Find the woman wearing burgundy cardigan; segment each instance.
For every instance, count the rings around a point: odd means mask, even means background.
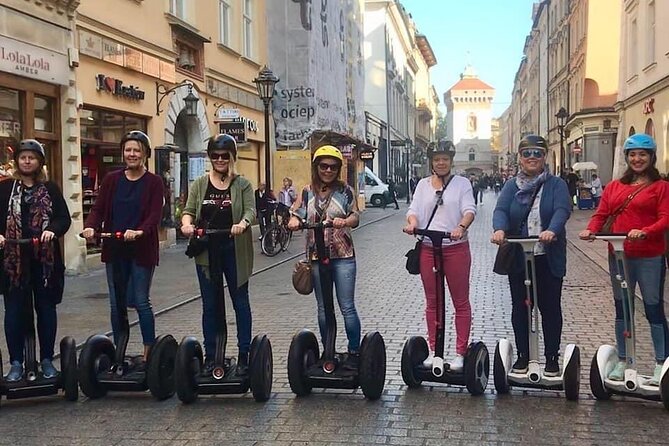
[[[141,131],[132,131],[123,137],[120,143],[126,168],[107,174],[102,182],[97,199],[86,221],[83,236],[89,239],[93,237],[96,229],[106,232],[123,232],[125,241],[133,241],[125,246],[120,264],[129,280],[126,289],[128,307],[136,307],[144,346],[144,361],[155,340],[155,322],[149,295],[153,272],[158,263],[158,227],[161,217],[163,201],[163,182],[161,178],[149,172],[145,167],[146,161],[150,156],[151,147],[149,137]],[[106,263],[106,267],[111,309],[111,321],[115,343],[118,342],[119,323],[117,314],[112,265],[111,247],[104,242],[102,250],[102,261]]]

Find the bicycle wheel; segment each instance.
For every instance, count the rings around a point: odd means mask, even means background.
[[[261,242],[261,249],[263,253],[267,256],[272,257],[278,254],[280,250],[281,231],[279,227],[273,225],[266,229],[266,230],[262,237]]]
[[[281,227],[282,230],[281,247],[283,251],[287,250],[291,242],[293,233],[284,226]]]

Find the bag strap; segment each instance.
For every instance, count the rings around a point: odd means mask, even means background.
[[[629,194],[625,201],[619,206],[614,211],[611,215],[614,218],[621,214],[629,204],[636,195],[637,195],[644,189],[652,183],[645,183]]]
[[[527,224],[527,220],[532,209],[532,208],[540,189],[543,187],[544,183],[542,183],[537,186],[533,192],[529,202],[529,205],[525,213],[523,218],[520,222],[520,224],[518,230],[518,234],[520,235],[524,226]]]
[[[440,197],[437,201],[432,211],[431,215],[425,228],[427,230],[433,219],[440,204],[442,204],[443,200],[443,195],[446,189],[453,178],[454,176],[452,173],[449,178],[442,188]],[[425,237],[422,237],[418,240],[422,242],[423,238]]]

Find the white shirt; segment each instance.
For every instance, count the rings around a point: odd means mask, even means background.
[[[542,232],[540,212],[540,205],[543,188],[543,184],[537,193],[537,194],[533,203],[527,219],[527,228],[529,236],[538,236]],[[545,254],[545,249],[543,243],[537,242],[534,247],[534,255],[536,256]]]
[[[466,213],[476,214],[476,210],[471,183],[467,178],[455,175],[441,197],[444,204],[439,205],[432,221],[427,229],[438,231],[450,232],[457,228],[463,217]],[[416,188],[407,216],[414,215],[418,222],[417,228],[424,229],[428,222],[442,188],[436,189],[431,185],[431,176],[420,180]],[[461,243],[467,240],[466,233],[462,240],[454,241],[444,239],[443,245]],[[428,237],[423,242],[431,243]]]

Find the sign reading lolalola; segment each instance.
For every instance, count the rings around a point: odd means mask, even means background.
[[[107,91],[113,95],[120,96],[132,99],[141,100],[145,99],[145,92],[132,85],[127,86],[123,85],[123,81],[109,77],[103,74],[98,74],[96,77],[96,89],[99,91]]]
[[[22,42],[2,36],[0,36],[0,70],[14,74],[56,84],[67,85],[69,77],[69,68],[67,56]]]

